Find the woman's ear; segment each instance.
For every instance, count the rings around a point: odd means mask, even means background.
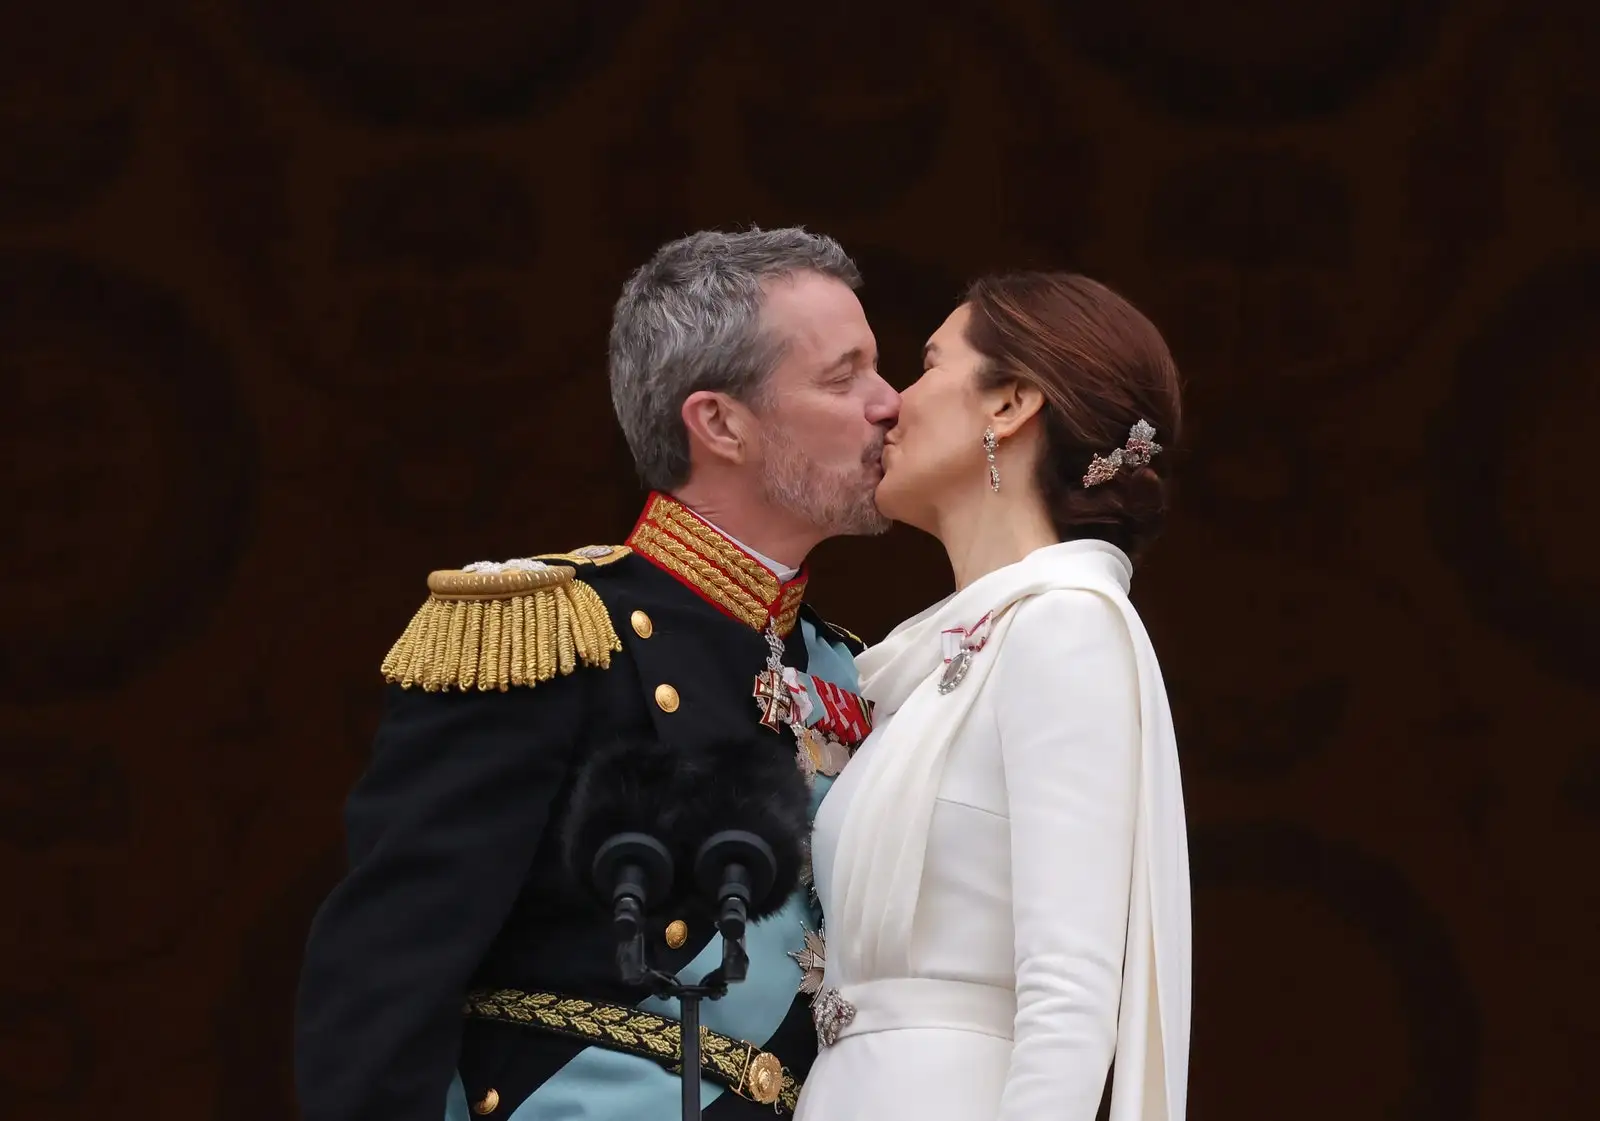
[[[691,461],[695,458],[693,450],[697,446],[705,455],[731,463],[742,463],[748,455],[753,428],[748,408],[724,394],[703,390],[690,394],[684,402],[680,413],[691,443]]]
[[[991,418],[990,425],[998,438],[1003,439],[1013,435],[1043,408],[1045,400],[1041,391],[1030,382],[1019,379],[1013,379],[989,392],[987,404]]]

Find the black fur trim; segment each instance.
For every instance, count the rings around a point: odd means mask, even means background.
[[[619,832],[635,831],[650,834],[665,843],[676,864],[676,879],[670,900],[661,901],[657,907],[692,894],[694,861],[701,844],[714,833],[731,829],[749,830],[770,844],[776,858],[777,872],[771,892],[751,904],[752,921],[776,912],[798,885],[809,828],[809,790],[793,757],[764,740],[752,739],[676,748],[651,740],[620,741],[593,751],[580,769],[572,789],[560,836],[563,863],[576,884],[587,886],[594,853],[607,838]]]

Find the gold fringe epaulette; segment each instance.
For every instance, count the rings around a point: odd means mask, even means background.
[[[454,689],[487,691],[534,685],[573,672],[578,665],[609,667],[612,653],[623,649],[603,602],[591,586],[575,578],[575,567],[531,559],[503,563],[478,563],[464,569],[435,571],[428,577],[429,596],[381,664],[385,680],[409,688],[417,685],[429,692]]]

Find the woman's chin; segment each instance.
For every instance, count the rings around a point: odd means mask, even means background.
[[[874,500],[880,514],[892,520],[901,520],[899,511],[903,509],[901,479],[897,477],[896,472],[886,464],[883,475],[874,491]]]

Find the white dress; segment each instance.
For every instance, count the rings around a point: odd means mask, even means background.
[[[899,830],[898,810],[871,809],[862,789],[883,753],[918,751],[921,745],[896,742],[896,714],[882,721],[835,782],[816,817],[813,850],[815,880],[826,919],[827,963],[824,984],[849,1000],[855,1015],[833,1044],[823,1046],[801,1096],[798,1121],[1093,1121],[1118,1041],[1130,904],[1135,883],[1136,828],[1141,806],[1141,678],[1137,648],[1149,639],[1132,633],[1123,608],[1098,592],[1068,588],[1031,595],[1015,604],[1008,624],[980,654],[994,661],[949,741],[931,810],[908,947],[900,956],[858,952],[878,917],[873,899],[854,916],[840,895],[841,834],[864,825],[852,815],[878,813],[870,830]],[[1156,1073],[1131,1094],[1123,1116],[1182,1118],[1182,1102],[1167,1110]],[[863,964],[866,959],[904,962],[893,976]],[[1187,1058],[1187,1001],[1180,1045]],[[1187,952],[1186,893],[1182,932]],[[1141,1016],[1137,1035],[1150,1035]]]

